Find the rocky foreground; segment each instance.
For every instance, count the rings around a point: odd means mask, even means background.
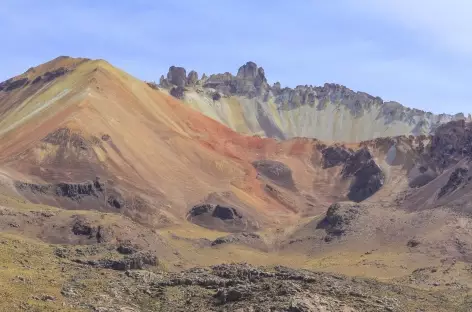
[[[360,311],[468,311],[464,308],[453,305],[453,297],[443,294],[430,293],[399,285],[385,284],[372,280],[356,278],[349,278],[337,275],[290,269],[285,267],[259,268],[244,264],[225,264],[206,268],[196,268],[179,273],[155,272],[144,270],[129,270],[118,273],[114,280],[109,282],[104,292],[86,295],[83,281],[87,280],[93,272],[89,270],[79,269],[77,277],[64,286],[62,293],[69,301],[71,307],[103,312],[110,311],[237,311],[241,312],[258,311],[279,311],[296,312],[341,311],[345,312]],[[102,273],[103,279],[111,277],[108,273]]]

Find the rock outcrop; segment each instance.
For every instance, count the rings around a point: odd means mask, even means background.
[[[125,208],[127,204],[125,197],[116,189],[101,182],[99,178],[79,183],[65,183],[65,182],[50,184],[37,184],[18,181],[14,184],[18,192],[28,197],[33,197],[37,199],[41,198],[55,200],[67,200],[76,203],[90,203],[91,201],[95,201],[96,205],[110,208],[119,209]]]
[[[211,246],[215,246],[231,244],[239,244],[252,247],[258,249],[266,251],[267,250],[267,246],[262,238],[259,234],[255,233],[250,233],[244,232],[242,233],[232,234],[215,239],[211,244]]]
[[[188,220],[203,227],[220,230],[228,232],[242,232],[248,230],[254,230],[257,228],[254,223],[241,213],[236,208],[217,204],[200,204],[191,208],[187,216]]]
[[[257,172],[264,177],[270,180],[274,183],[280,186],[291,189],[295,188],[295,184],[292,175],[292,171],[288,166],[281,162],[269,160],[259,160],[252,163]]]
[[[170,94],[174,97],[179,99],[183,99],[184,98],[185,90],[183,87],[179,86],[175,87],[174,87],[170,90]]]
[[[29,82],[28,78],[21,78],[16,80],[12,79],[7,80],[1,83],[0,84],[0,91],[2,91],[9,92],[22,87],[29,83]]]
[[[323,162],[322,166],[324,167],[322,168],[329,168],[341,165],[347,162],[347,161],[352,155],[352,151],[350,151],[340,146],[331,146],[322,150]]]
[[[111,259],[89,260],[74,259],[73,261],[77,263],[82,264],[89,265],[98,268],[110,269],[115,270],[121,271],[136,270],[142,270],[148,267],[158,266],[159,262],[156,255],[150,252],[140,252],[125,256],[121,259]]]
[[[438,198],[440,198],[455,191],[456,190],[461,186],[470,181],[469,174],[469,169],[467,168],[462,168],[462,167],[454,170],[451,174],[448,181],[440,190],[438,194]]]
[[[350,185],[350,190],[348,194],[348,198],[353,201],[358,202],[362,201],[373,195],[375,193],[383,186],[384,180],[384,175],[381,169],[375,162],[371,154],[366,148],[362,148],[348,158],[343,169],[342,174],[344,178],[354,177],[354,182]]]
[[[71,230],[74,235],[87,237],[92,243],[95,239],[97,243],[107,242],[110,238],[112,236],[106,228],[100,225],[94,225],[89,222],[84,216],[76,215],[72,217],[73,219],[72,226]]]
[[[192,208],[189,214],[192,217],[197,217],[202,215],[211,214],[211,216],[222,220],[230,220],[239,219],[243,217],[238,213],[236,209],[232,207],[227,207],[219,205],[204,204],[202,205],[198,205]]]
[[[198,84],[198,97],[192,96],[191,101],[200,101],[204,103],[211,98],[215,91],[227,98],[233,97],[231,105],[238,104],[243,114],[243,122],[246,127],[245,132],[282,139],[294,137],[311,137],[326,141],[357,142],[385,136],[430,134],[442,124],[456,120],[472,120],[463,114],[449,115],[444,114],[436,115],[416,109],[411,109],[393,101],[384,101],[380,98],[363,92],[356,92],[342,85],[327,82],[323,86],[299,85],[294,88],[282,87],[279,81],[270,86],[267,80],[265,70],[253,62],[247,62],[234,74],[227,72],[203,77],[200,82],[197,75],[193,71],[184,79],[185,69],[178,67],[171,67],[167,80],[161,80],[161,86],[170,89],[174,87],[193,87]],[[206,109],[201,112],[211,117],[228,114],[232,111],[216,105],[214,111]],[[226,122],[237,116],[226,116],[217,120],[231,127],[238,124],[238,132],[244,129],[240,124]],[[208,92],[201,92],[202,87]]]
[[[249,311],[326,312],[343,311],[348,312],[363,311],[367,312],[380,311],[414,311],[415,303],[419,301],[418,306],[426,307],[427,311],[441,300],[441,296],[431,303],[432,296],[425,296],[419,289],[402,287],[395,285],[384,284],[376,281],[359,278],[347,278],[340,275],[302,270],[297,270],[280,266],[272,268],[255,267],[242,263],[217,265],[209,268],[198,267],[177,273],[155,273],[135,270],[126,272],[126,278],[134,280],[140,289],[148,289],[139,293],[148,294],[152,297],[166,298],[166,305],[163,305],[165,311],[227,311],[242,312]],[[180,298],[189,293],[193,294],[185,300],[177,300],[173,298]],[[171,298],[168,292],[163,289],[172,289]]]
[[[436,130],[432,138],[429,150],[429,155],[432,161],[430,164],[440,171],[444,170],[446,168],[464,158],[472,156],[472,123],[463,121],[465,120],[459,120],[442,125]]]
[[[183,67],[179,67],[171,66],[167,75],[167,80],[172,84],[178,87],[185,87],[187,84],[187,76],[186,71]]]
[[[198,74],[197,72],[192,70],[192,71],[189,72],[187,79],[187,85],[191,86],[195,86],[198,82]]]
[[[343,165],[343,168],[341,174],[344,179],[353,178],[347,197],[354,202],[360,202],[368,198],[378,191],[383,186],[385,177],[381,169],[376,163],[368,149],[364,147],[355,152],[347,149],[341,146],[331,146],[322,150],[322,164],[323,168],[328,168]]]
[[[348,202],[340,202],[331,205],[328,209],[325,217],[317,226],[317,228],[325,229],[327,236],[325,237],[325,241],[329,241],[336,237],[344,235],[349,229],[351,225],[357,218],[360,212],[361,206],[357,204]]]

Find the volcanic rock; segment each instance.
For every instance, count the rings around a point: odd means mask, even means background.
[[[183,87],[177,86],[179,87],[173,87],[170,92],[170,94],[174,97],[178,99],[183,99],[184,97],[185,89]]]
[[[354,181],[351,185],[348,197],[351,201],[359,202],[364,200],[376,193],[383,185],[384,181],[384,175],[381,169],[375,162],[370,153],[366,148],[362,148],[348,158],[342,172],[343,178],[354,177]]]
[[[322,151],[323,159],[323,168],[329,168],[340,165],[345,164],[350,157],[352,156],[352,152],[347,150],[343,147],[339,146],[335,145],[337,146],[332,146],[328,147]]]
[[[191,86],[195,86],[197,84],[198,80],[198,74],[197,72],[192,70],[192,71],[189,72],[187,79],[187,85]]]
[[[182,88],[186,86],[187,82],[187,76],[185,68],[181,67],[171,66],[168,71],[167,78],[168,82],[169,82],[174,85]]]

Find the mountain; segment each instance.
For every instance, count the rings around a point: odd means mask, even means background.
[[[441,124],[456,120],[472,121],[471,116],[466,117],[462,114],[451,115],[443,114],[437,115],[416,109],[411,109],[392,101],[385,102],[379,97],[375,97],[363,92],[355,92],[342,85],[327,83],[320,87],[304,85],[293,88],[282,88],[279,82],[269,85],[263,68],[258,66],[252,61],[240,67],[236,75],[227,72],[223,74],[203,75],[200,80],[195,70],[188,73],[183,67],[171,66],[166,78],[162,75],[159,85],[168,91],[180,89],[183,91],[174,93],[191,107],[241,133],[283,139],[298,137],[316,138],[327,142],[357,142],[382,137],[430,134]]]
[[[263,70],[251,62],[242,67],[236,77],[226,73],[198,79],[198,74],[174,66],[158,84],[141,81],[103,60],[59,57],[0,84],[0,294],[0,310],[56,311],[356,311],[467,311],[470,305],[472,247],[470,214],[472,123],[462,116],[435,115],[397,106],[389,116],[390,103],[334,85],[289,89],[268,86]],[[350,126],[327,132],[303,113],[326,117],[337,106],[345,117],[330,120]],[[289,109],[283,111],[280,101],[286,97]],[[261,107],[272,114],[255,114]],[[378,137],[381,132],[392,136]]]

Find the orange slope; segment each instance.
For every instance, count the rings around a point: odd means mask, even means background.
[[[159,209],[165,209],[179,219],[184,217],[191,206],[202,201],[212,193],[221,194],[232,193],[233,201],[259,222],[275,222],[296,217],[293,205],[305,200],[302,194],[311,192],[316,171],[309,162],[314,149],[314,140],[295,140],[279,143],[274,140],[243,136],[207,117],[189,108],[176,99],[153,89],[144,83],[101,60],[92,60],[59,58],[45,65],[40,66],[15,79],[29,77],[27,85],[9,92],[0,92],[3,121],[0,125],[0,159],[3,164],[3,171],[13,179],[20,179],[43,183],[91,179],[96,176],[107,177],[127,189],[145,194],[154,199]],[[288,164],[299,178],[299,193],[285,192],[284,196],[290,199],[291,205],[264,192],[264,183],[257,179],[257,174],[251,163],[254,159],[278,159]],[[31,84],[33,80],[47,72],[56,71],[61,68],[67,68],[69,72],[50,81]],[[321,179],[330,178],[324,172]]]

